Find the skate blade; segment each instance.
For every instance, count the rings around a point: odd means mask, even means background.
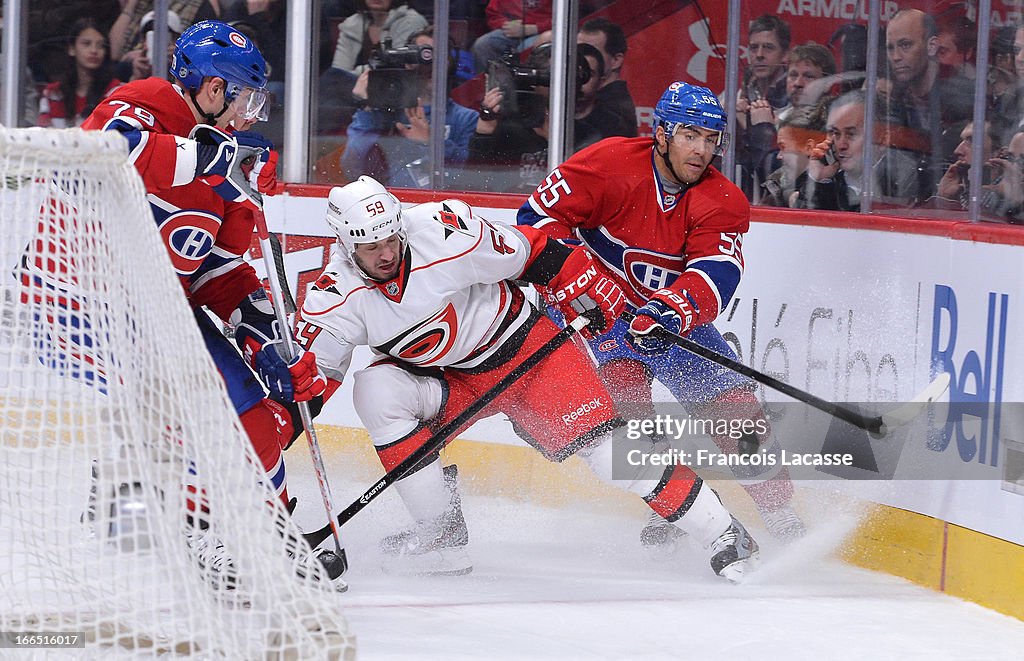
[[[719,575],[731,583],[738,584],[744,581],[745,576],[755,571],[760,565],[760,551],[756,551],[748,557],[737,561],[723,568]]]
[[[455,576],[466,575],[472,572],[473,568],[472,561],[464,547],[454,547],[436,551],[432,551],[420,554],[385,556],[382,567],[384,572],[389,575],[409,577],[426,576]]]

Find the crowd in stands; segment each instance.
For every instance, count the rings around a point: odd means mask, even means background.
[[[876,89],[866,90],[867,29],[853,22],[818,40],[794,44],[789,24],[776,14],[750,19],[743,44],[734,136],[738,183],[753,204],[800,208],[858,211],[870,189],[873,210],[923,208],[922,217],[967,210],[973,140],[984,135],[984,217],[1014,223],[1024,220],[1024,51],[1024,27],[998,26],[990,34],[988,72],[977,71],[977,26],[959,2],[939,13],[900,8],[883,24]],[[315,180],[341,184],[367,173],[388,186],[428,187],[431,183],[432,52],[446,57],[445,187],[479,191],[528,192],[548,169],[551,0],[455,0],[449,4],[449,44],[434,44],[431,0],[321,0],[316,76]],[[31,76],[23,122],[58,128],[78,125],[103,98],[122,83],[155,75],[150,52],[154,22],[153,0],[70,0],[30,10],[29,59]],[[576,150],[608,137],[648,134],[623,73],[628,51],[627,34],[602,11],[614,1],[580,2],[573,143]],[[259,45],[270,65],[271,119],[261,130],[277,145],[282,142],[287,2],[283,0],[170,0],[167,19],[169,46],[193,22],[214,17],[229,22]],[[987,119],[983,132],[972,127],[975,80],[985,75]],[[876,116],[865,116],[870,98]]]

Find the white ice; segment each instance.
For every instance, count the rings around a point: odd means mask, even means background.
[[[651,559],[641,548],[637,537],[646,517],[633,511],[600,512],[580,501],[553,508],[472,493],[472,483],[463,504],[470,531],[474,572],[464,577],[400,578],[383,574],[376,551],[376,541],[409,521],[395,493],[385,493],[342,528],[350,560],[349,591],[337,599],[358,640],[358,658],[369,661],[424,659],[536,660],[541,659],[718,659],[1019,659],[1024,649],[1024,622],[891,576],[855,568],[836,559],[831,553],[856,522],[855,514],[840,510],[805,512],[813,525],[808,537],[786,548],[772,542],[756,520],[749,526],[762,545],[763,567],[742,585],[729,585],[712,574],[702,551],[686,546],[667,558]],[[289,451],[291,492],[299,496],[303,513],[313,517],[321,501],[312,476],[297,458],[302,448]],[[340,510],[371,484],[339,479],[337,458],[328,459]]]

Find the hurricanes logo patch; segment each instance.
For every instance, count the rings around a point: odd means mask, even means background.
[[[428,319],[377,349],[382,352],[417,365],[434,365],[443,359],[454,345],[458,330],[458,319],[453,305],[449,302],[444,308]]]
[[[470,235],[467,225],[463,219],[446,205],[442,205],[442,210],[433,216],[434,220],[440,223],[444,228],[445,233],[444,238],[447,239],[455,232]]]

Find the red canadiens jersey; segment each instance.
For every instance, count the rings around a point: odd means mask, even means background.
[[[340,381],[346,373],[354,346],[368,345],[378,357],[389,356],[420,367],[476,367],[497,351],[529,318],[530,309],[519,289],[504,280],[520,276],[530,259],[531,245],[521,232],[507,225],[493,224],[474,216],[469,206],[458,200],[422,204],[402,211],[407,239],[402,267],[395,279],[382,283],[365,279],[341,249],[336,249],[328,266],[305,297],[296,334],[307,350],[313,350],[321,367],[330,378]]]
[[[678,192],[667,191],[654,165],[651,137],[635,138],[609,138],[580,151],[550,173],[519,211],[518,223],[536,226],[556,239],[579,239],[616,277],[633,306],[641,306],[657,290],[668,287],[687,296],[698,312],[697,325],[712,322],[733,296],[743,271],[742,239],[749,226],[750,207],[743,193],[712,166],[698,182]]]
[[[123,85],[101,102],[81,127],[85,129],[118,131],[127,139],[130,157],[143,179],[152,211],[174,266],[193,305],[205,305],[225,320],[242,299],[261,285],[254,271],[242,258],[250,244],[254,223],[251,212],[238,204],[225,201],[203,182],[195,180],[196,160],[195,144],[186,138],[197,123],[179,88],[162,79],[153,77]]]

